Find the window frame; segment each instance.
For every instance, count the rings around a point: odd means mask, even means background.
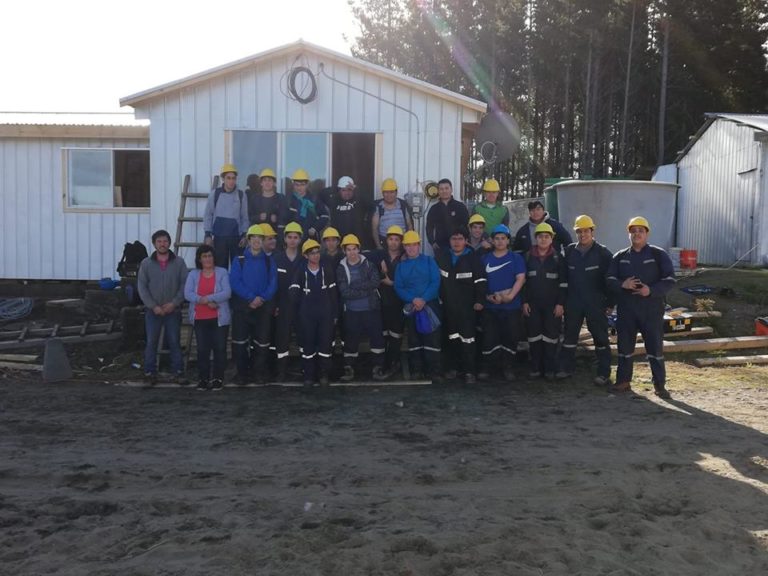
[[[147,153],[151,168],[150,148],[133,146],[124,148],[111,146],[101,147],[75,146],[65,146],[61,148],[62,176],[62,192],[63,212],[68,213],[90,213],[147,214],[151,213],[151,206],[143,207],[136,207],[76,206],[69,205],[70,195],[70,183],[69,179],[70,165],[70,155],[71,151],[83,150],[88,151],[105,151],[110,152],[110,158],[112,189],[114,189],[115,152],[125,152],[138,151]],[[151,202],[151,187],[150,189],[150,204]]]

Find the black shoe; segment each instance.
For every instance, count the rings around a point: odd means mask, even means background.
[[[377,381],[381,381],[386,379],[387,375],[380,366],[375,366],[372,371],[372,378]]]
[[[182,387],[190,385],[190,381],[186,378],[184,374],[180,372],[175,374],[172,380],[173,382]]]
[[[670,399],[671,399],[671,395],[667,389],[663,385],[661,386],[655,386],[654,389],[654,394],[658,397],[665,400]]]
[[[506,381],[510,382],[515,380],[516,379],[515,374],[512,368],[510,367],[505,367],[503,370],[503,376]]]
[[[218,391],[222,389],[223,387],[223,383],[221,379],[212,379],[210,389],[214,391]]]
[[[209,389],[209,385],[208,381],[204,380],[200,380],[196,388],[201,391],[206,391]]]
[[[313,380],[305,379],[303,382],[303,387],[306,389],[310,389],[314,387],[314,382]]]
[[[143,380],[145,387],[154,387],[157,383],[157,375],[154,373],[150,373],[148,372],[144,374]]]
[[[468,373],[466,373],[464,377],[464,381],[465,385],[472,385],[476,384],[477,380],[474,374]]]
[[[433,376],[431,381],[433,385],[442,385],[446,382],[443,376],[439,374],[437,374]]]
[[[490,379],[490,375],[487,371],[482,371],[477,374],[477,378],[481,381],[486,381]]]
[[[452,369],[447,371],[444,374],[445,379],[448,380],[454,380],[458,377],[458,372]]]
[[[352,366],[347,365],[343,368],[345,373],[340,377],[340,381],[345,382],[351,382],[354,378],[354,370]],[[321,386],[322,384],[322,376],[321,378]]]
[[[319,377],[318,381],[320,386],[323,387],[328,387],[329,385],[329,379],[327,375],[324,374]]]

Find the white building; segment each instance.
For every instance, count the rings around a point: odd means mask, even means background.
[[[135,121],[132,114],[18,114],[0,113],[0,226],[3,232],[0,247],[0,278],[21,279],[96,279],[115,276],[115,268],[125,243],[150,235],[149,180],[149,122]]]
[[[239,171],[239,187],[245,189],[247,175],[268,167],[276,170],[281,193],[284,179],[300,166],[328,186],[342,175],[353,176],[361,194],[377,198],[380,181],[393,176],[400,185],[400,195],[421,189],[424,182],[447,177],[454,182],[454,195],[461,194],[462,166],[467,166],[470,140],[487,104],[371,64],[303,41],[299,41],[120,99],[121,105],[134,107],[136,122],[144,131],[148,122],[149,139],[118,140],[107,134],[87,140],[54,139],[44,144],[39,136],[22,134],[9,138],[0,133],[0,144],[4,148],[0,194],[5,211],[4,240],[0,277],[92,279],[113,275],[125,241],[139,239],[149,247],[151,231],[163,227],[175,236],[183,177],[190,174],[192,192],[208,192],[212,178],[226,161],[235,163]],[[90,149],[147,148],[151,159],[149,207],[116,206],[125,185],[113,174],[121,155],[113,152],[111,176],[105,159],[99,164],[87,154],[65,150],[80,148]],[[28,158],[42,154],[46,176],[29,181]],[[204,236],[201,223],[185,223],[182,241],[198,241]],[[58,219],[71,225],[71,229],[57,228],[50,240],[34,234]],[[55,238],[65,236],[66,264],[57,263]],[[185,216],[202,216],[204,201],[189,200]],[[29,206],[52,206],[40,218]],[[191,249],[181,253],[192,264]],[[68,161],[76,176],[65,174]]]
[[[701,263],[717,265],[730,265],[740,259],[743,264],[768,265],[768,180],[765,174],[768,163],[768,115],[722,114],[708,114],[705,123],[676,159],[676,174],[667,167],[660,168],[655,179],[676,182],[679,186],[677,209],[676,246],[696,250]]]

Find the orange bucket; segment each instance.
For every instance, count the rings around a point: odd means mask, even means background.
[[[697,250],[682,250],[680,253],[680,267],[687,269],[696,269],[697,265]]]

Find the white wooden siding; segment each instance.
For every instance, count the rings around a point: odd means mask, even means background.
[[[381,148],[376,155],[382,160],[377,169],[381,177],[394,177],[400,185],[401,195],[416,188],[416,183],[446,177],[455,182],[454,191],[459,194],[461,123],[480,121],[479,112],[372,73],[350,68],[347,64],[309,52],[297,63],[294,55],[278,57],[147,101],[137,107],[136,118],[149,118],[152,167],[152,229],[164,227],[173,233],[178,215],[181,185],[184,174],[191,174],[193,191],[207,191],[213,175],[225,161],[225,135],[228,130],[241,129],[280,131],[366,132],[381,134]],[[294,64],[307,66],[317,72],[322,60],[327,74],[354,88],[335,82],[322,75],[316,75],[318,94],[313,102],[303,105],[288,98],[285,84],[287,73]],[[185,224],[184,240],[202,239],[202,226]],[[203,201],[190,201],[187,214],[202,216]],[[395,102],[418,117],[418,136],[416,119],[410,112],[393,107],[389,102]],[[244,189],[246,175],[242,175],[238,184]],[[184,256],[191,260],[191,251]]]
[[[758,196],[761,183],[759,160],[761,145],[754,140],[755,129],[719,118],[707,130],[679,162],[679,177],[677,245],[683,248],[698,250],[698,262],[720,265],[730,265],[754,246],[754,239],[760,236],[760,223],[764,218]],[[756,248],[746,262],[762,263],[763,256]]]
[[[0,278],[15,279],[70,279],[89,280],[116,276],[115,269],[123,250],[125,242],[140,240],[149,246],[151,237],[149,213],[111,212],[64,212],[63,148],[77,147],[98,148],[149,148],[146,140],[18,138],[1,138],[0,143],[0,224],[2,230],[2,242],[0,246]]]

